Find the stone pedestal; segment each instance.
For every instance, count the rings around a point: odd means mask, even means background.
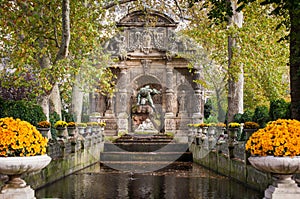
[[[119,115],[118,120],[118,124],[117,122],[118,128],[118,132],[125,133],[129,132],[128,131],[128,115],[125,113],[123,113]]]
[[[172,117],[167,117],[166,115],[165,120],[165,132],[168,133],[175,133],[176,129],[176,123],[174,118]]]
[[[118,126],[115,118],[107,118],[105,119],[106,125],[104,132],[103,130],[103,135],[106,136],[113,136],[117,135],[117,130]]]
[[[271,185],[265,191],[265,195],[264,199],[293,199],[300,198],[300,189],[294,180],[290,179],[292,175],[276,175],[276,176],[278,179]]]
[[[35,193],[33,189],[29,186],[27,186],[23,188],[13,188],[11,187],[7,188],[3,188],[1,191],[0,195],[0,199],[35,199],[34,193]]]

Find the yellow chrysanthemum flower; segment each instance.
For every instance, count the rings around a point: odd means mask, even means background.
[[[248,151],[254,156],[264,156],[268,155],[279,156],[296,156],[300,155],[300,122],[296,120],[286,119],[278,119],[278,120],[268,123],[266,127],[262,129],[260,129],[256,132],[252,134],[252,135],[249,139],[246,144],[246,151]]]
[[[1,136],[0,143],[0,157],[28,156],[41,155],[45,154],[48,141],[47,138],[43,137],[37,129],[32,125],[28,122],[18,119],[14,119],[11,117],[4,118],[0,118],[0,132]]]

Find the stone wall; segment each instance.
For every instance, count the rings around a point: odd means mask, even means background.
[[[261,191],[265,190],[268,186],[273,183],[273,179],[269,173],[265,173],[257,170],[253,167],[250,164],[247,160],[248,156],[245,152],[245,141],[235,141],[226,135],[228,134],[220,133],[216,128],[214,131],[208,130],[204,133],[198,129],[193,128],[189,128],[188,141],[190,145],[189,149],[192,153],[194,162],[199,164],[218,173],[229,177],[240,182],[244,183],[245,185]],[[295,174],[293,177],[299,187],[300,185],[300,174]]]
[[[39,172],[28,174],[30,175],[23,176],[23,179],[34,189],[36,189],[52,183],[73,173],[100,161],[100,152],[103,147],[103,142],[101,142],[101,136],[92,135],[85,138],[77,139],[70,139],[66,140],[54,141],[49,142],[47,153],[52,159],[49,165],[45,168]],[[2,180],[4,181],[6,177],[2,176]]]
[[[220,174],[227,176],[231,178],[240,182],[244,183],[245,185],[260,191],[264,191],[272,182],[272,178],[270,174],[259,171],[254,168],[249,164],[247,164],[246,157],[247,156],[243,153],[244,149],[243,148],[244,142],[239,142],[233,150],[233,152],[236,156],[233,158],[229,158],[229,151],[227,143],[222,144],[216,147],[216,149],[207,150],[203,148],[204,147],[193,142],[190,146],[190,150],[193,154],[193,161]]]

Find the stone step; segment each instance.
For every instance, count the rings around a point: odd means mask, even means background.
[[[152,142],[161,143],[167,143],[174,142],[174,140],[172,139],[141,139],[137,140],[123,139],[120,139],[114,143],[154,143]]]
[[[192,162],[174,162],[162,161],[158,162],[146,161],[137,162],[123,161],[105,161],[101,162],[101,167],[105,169],[110,168],[110,169],[119,170],[127,172],[141,173],[145,172],[156,171],[160,171],[173,170],[171,171],[178,170],[187,170],[192,169]]]
[[[190,152],[102,152],[100,155],[100,162],[111,161],[119,161],[142,162],[140,161],[155,162],[165,161],[172,162],[192,162],[193,158],[192,157],[192,153]]]
[[[164,143],[174,142],[173,137],[169,136],[165,134],[126,134],[115,140],[115,143],[133,143],[131,142],[138,143],[147,143],[151,142]]]
[[[134,143],[104,143],[104,147],[103,151],[106,152],[120,152],[124,151],[133,152],[152,152],[156,151],[163,152],[183,152],[188,151],[189,147],[187,143],[153,143],[155,142],[147,143],[136,143],[132,142]]]

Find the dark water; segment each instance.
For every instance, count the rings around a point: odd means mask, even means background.
[[[240,183],[231,180],[226,177],[218,175],[198,165],[194,164],[191,170],[174,170],[137,174],[126,173],[103,168],[98,164],[96,164],[61,180],[53,184],[36,191],[36,199],[47,198],[82,199],[256,199],[263,198],[263,194],[244,186]]]

